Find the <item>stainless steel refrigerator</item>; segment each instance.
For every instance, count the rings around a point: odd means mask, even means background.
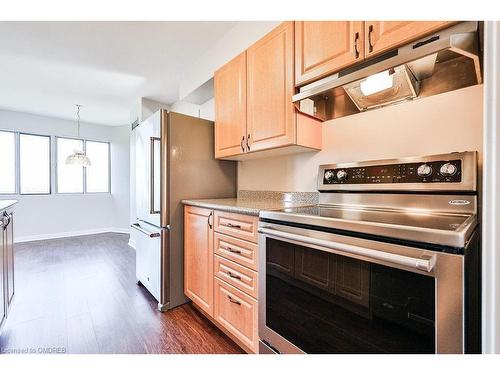
[[[236,163],[231,161],[220,161],[214,159],[214,126],[213,122],[164,110],[160,110],[138,125],[133,131],[132,139],[135,144],[135,197],[137,220],[131,225],[136,247],[136,275],[138,283],[143,285],[158,300],[158,308],[162,311],[171,309],[188,301],[183,292],[183,208],[180,200],[191,198],[213,198],[234,197],[236,193]]]

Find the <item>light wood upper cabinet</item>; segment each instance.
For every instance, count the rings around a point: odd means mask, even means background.
[[[375,55],[397,47],[439,30],[450,26],[457,22],[443,21],[365,21],[365,53],[366,57]]]
[[[299,86],[326,76],[364,59],[364,22],[360,21],[295,21],[295,85]]]
[[[208,209],[188,206],[185,206],[184,227],[184,294],[210,315],[213,315],[214,282],[213,267],[214,256],[213,251],[213,211]]]
[[[247,110],[246,87],[246,52],[243,52],[214,73],[215,115],[215,154],[216,158],[231,156],[239,154],[245,151],[246,123]]]
[[[249,48],[247,52],[247,132],[250,149],[252,151],[284,146],[295,143],[296,132],[294,107],[292,103],[291,98],[294,93],[294,84],[293,37],[294,33],[293,22],[284,22]]]

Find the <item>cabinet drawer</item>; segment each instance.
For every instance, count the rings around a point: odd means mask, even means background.
[[[255,298],[257,298],[258,292],[258,276],[257,272],[253,271],[234,262],[228,260],[216,255],[214,259],[214,275],[220,279],[225,281],[233,286]]]
[[[257,244],[245,241],[232,237],[217,233],[214,233],[214,247],[215,253],[225,258],[252,269],[258,272],[258,246]]]
[[[258,351],[257,317],[258,307],[258,302],[254,299],[226,283],[220,280],[216,276],[215,280],[214,301],[214,319],[246,346],[256,352]]]
[[[236,237],[245,240],[257,243],[258,239],[258,217],[219,211],[215,211],[214,218],[214,225],[215,231],[221,233]]]

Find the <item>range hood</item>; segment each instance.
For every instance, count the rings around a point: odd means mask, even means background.
[[[480,62],[478,22],[460,22],[451,27],[394,50],[388,52],[302,87],[292,99],[299,111],[323,121],[344,116],[401,102],[429,96],[482,83]]]

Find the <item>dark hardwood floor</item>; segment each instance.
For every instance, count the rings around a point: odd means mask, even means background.
[[[10,314],[0,333],[0,353],[27,352],[40,353],[50,351],[70,353],[244,353],[241,349],[189,304],[184,305],[162,314],[156,308],[156,301],[146,290],[135,282],[135,251],[127,245],[128,235],[111,233],[15,244],[15,297]]]

